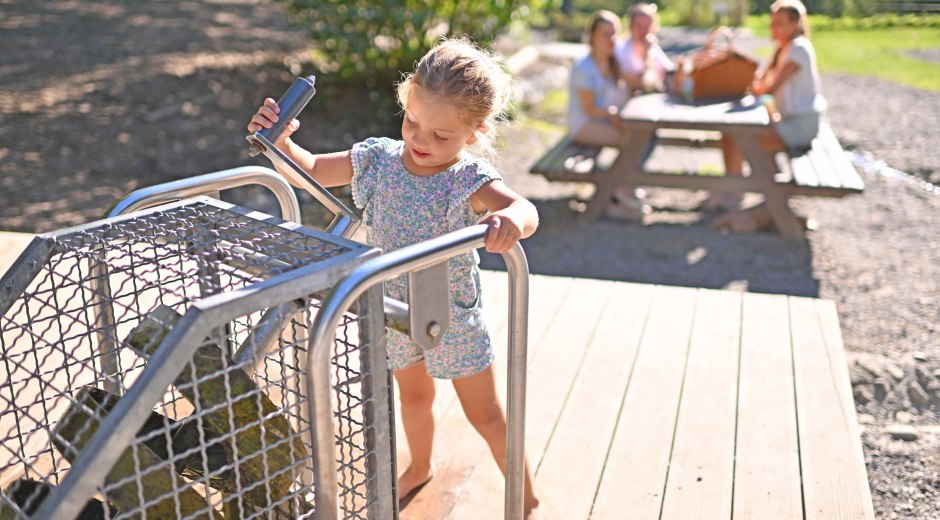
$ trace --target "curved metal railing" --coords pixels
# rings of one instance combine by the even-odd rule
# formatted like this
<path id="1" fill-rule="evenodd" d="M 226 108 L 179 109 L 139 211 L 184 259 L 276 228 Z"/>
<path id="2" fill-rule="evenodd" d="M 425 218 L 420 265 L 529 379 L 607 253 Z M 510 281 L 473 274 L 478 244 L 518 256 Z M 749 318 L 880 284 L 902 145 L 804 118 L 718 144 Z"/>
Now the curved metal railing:
<path id="1" fill-rule="evenodd" d="M 136 190 L 122 198 L 105 213 L 105 218 L 115 217 L 133 211 L 143 209 L 196 196 L 247 185 L 260 185 L 269 189 L 279 201 L 282 219 L 301 224 L 300 206 L 292 187 L 274 170 L 259 166 L 245 166 L 196 176 Z"/>
<path id="2" fill-rule="evenodd" d="M 290 184 L 274 170 L 259 166 L 246 166 L 214 172 L 138 189 L 120 199 L 105 213 L 104 218 L 110 218 L 136 211 L 201 195 L 215 194 L 221 190 L 250 185 L 261 185 L 270 190 L 279 202 L 282 219 L 301 224 L 301 214 L 298 200 Z M 106 262 L 96 262 L 92 267 L 91 284 L 95 297 L 92 303 L 98 335 L 101 367 L 104 374 L 119 374 L 117 354 L 117 339 L 113 334 L 115 321 L 113 308 L 103 302 L 111 301 L 111 292 Z M 104 389 L 118 394 L 119 388 L 115 381 L 105 381 Z"/>
<path id="3" fill-rule="evenodd" d="M 315 477 L 317 496 L 316 519 L 321 520 L 334 520 L 338 518 L 338 488 L 331 399 L 330 350 L 336 329 L 343 315 L 362 293 L 374 285 L 404 274 L 431 266 L 454 256 L 483 246 L 487 225 L 476 225 L 385 254 L 363 263 L 338 284 L 324 301 L 312 327 L 306 364 L 309 415 L 313 422 Z M 523 514 L 525 402 L 528 302 L 528 265 L 522 246 L 518 244 L 503 255 L 509 275 L 509 348 L 507 413 L 508 425 L 505 510 L 505 519 L 521 519 Z"/>

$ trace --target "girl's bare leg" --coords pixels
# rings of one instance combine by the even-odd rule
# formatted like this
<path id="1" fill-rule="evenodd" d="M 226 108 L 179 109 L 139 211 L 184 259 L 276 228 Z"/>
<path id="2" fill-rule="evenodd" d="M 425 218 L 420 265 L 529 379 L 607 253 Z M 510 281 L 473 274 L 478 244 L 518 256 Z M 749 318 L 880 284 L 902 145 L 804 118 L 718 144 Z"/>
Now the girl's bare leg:
<path id="1" fill-rule="evenodd" d="M 398 483 L 399 497 L 404 497 L 416 488 L 429 480 L 433 475 L 431 460 L 431 454 L 435 427 L 432 407 L 435 395 L 434 381 L 427 373 L 424 363 L 422 362 L 405 369 L 395 371 L 394 375 L 398 385 L 402 421 L 411 455 L 411 464 L 400 477 Z"/>
<path id="2" fill-rule="evenodd" d="M 506 469 L 507 421 L 497 393 L 493 364 L 485 370 L 475 375 L 452 381 L 466 416 L 474 427 L 486 441 L 495 460 L 505 476 Z M 538 518 L 539 501 L 532 485 L 533 481 L 528 462 L 526 459 L 525 467 L 524 507 L 527 519 Z"/>

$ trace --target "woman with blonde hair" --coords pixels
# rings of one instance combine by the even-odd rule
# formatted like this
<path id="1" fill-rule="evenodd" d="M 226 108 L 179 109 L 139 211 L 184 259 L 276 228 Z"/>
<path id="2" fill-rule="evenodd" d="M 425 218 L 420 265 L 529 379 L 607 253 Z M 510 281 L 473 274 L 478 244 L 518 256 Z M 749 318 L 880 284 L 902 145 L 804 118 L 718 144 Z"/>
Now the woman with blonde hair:
<path id="1" fill-rule="evenodd" d="M 666 72 L 674 70 L 675 66 L 660 46 L 656 34 L 659 28 L 658 10 L 656 4 L 638 3 L 628 8 L 629 30 L 629 37 L 618 43 L 615 51 L 615 55 L 622 70 L 622 74 L 631 90 L 663 91 Z"/>
<path id="2" fill-rule="evenodd" d="M 771 7 L 770 33 L 777 47 L 769 64 L 759 72 L 751 87 L 752 93 L 757 96 L 768 95 L 773 96 L 772 131 L 762 136 L 760 143 L 765 150 L 772 154 L 780 151 L 808 149 L 818 133 L 821 115 L 828 106 L 821 92 L 821 85 L 814 48 L 808 38 L 809 32 L 805 6 L 798 0 L 777 0 Z M 743 156 L 731 138 L 723 137 L 722 148 L 727 175 L 742 175 Z M 741 202 L 739 197 L 715 194 L 706 202 L 706 206 L 734 209 Z"/>

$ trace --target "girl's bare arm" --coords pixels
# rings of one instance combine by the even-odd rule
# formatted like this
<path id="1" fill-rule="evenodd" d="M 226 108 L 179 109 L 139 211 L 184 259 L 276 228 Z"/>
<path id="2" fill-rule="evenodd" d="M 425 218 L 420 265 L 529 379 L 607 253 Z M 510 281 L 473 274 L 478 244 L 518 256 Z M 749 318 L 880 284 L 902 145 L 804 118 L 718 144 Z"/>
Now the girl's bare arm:
<path id="1" fill-rule="evenodd" d="M 300 127 L 300 122 L 295 119 L 288 124 L 284 132 L 274 144 L 279 149 L 296 164 L 323 186 L 330 187 L 348 184 L 352 181 L 353 172 L 350 151 L 339 152 L 315 155 L 292 141 L 289 137 Z M 277 122 L 280 110 L 273 98 L 266 98 L 264 103 L 252 117 L 247 127 L 248 131 L 252 133 L 263 129 L 270 128 Z M 277 168 L 280 173 L 290 182 L 296 184 L 287 173 Z"/>

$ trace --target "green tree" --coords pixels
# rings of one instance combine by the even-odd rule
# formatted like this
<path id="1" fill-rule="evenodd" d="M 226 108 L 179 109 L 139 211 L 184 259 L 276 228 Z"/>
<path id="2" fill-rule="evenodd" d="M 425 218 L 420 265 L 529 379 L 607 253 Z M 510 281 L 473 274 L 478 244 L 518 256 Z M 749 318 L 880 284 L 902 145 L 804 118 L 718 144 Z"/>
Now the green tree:
<path id="1" fill-rule="evenodd" d="M 481 45 L 488 45 L 513 21 L 527 19 L 531 7 L 541 7 L 543 0 L 283 0 L 301 23 L 309 27 L 312 39 L 318 43 L 325 72 L 331 72 L 347 78 L 364 78 L 381 81 L 395 79 L 400 72 L 411 70 L 415 62 L 442 36 L 468 36 Z"/>

